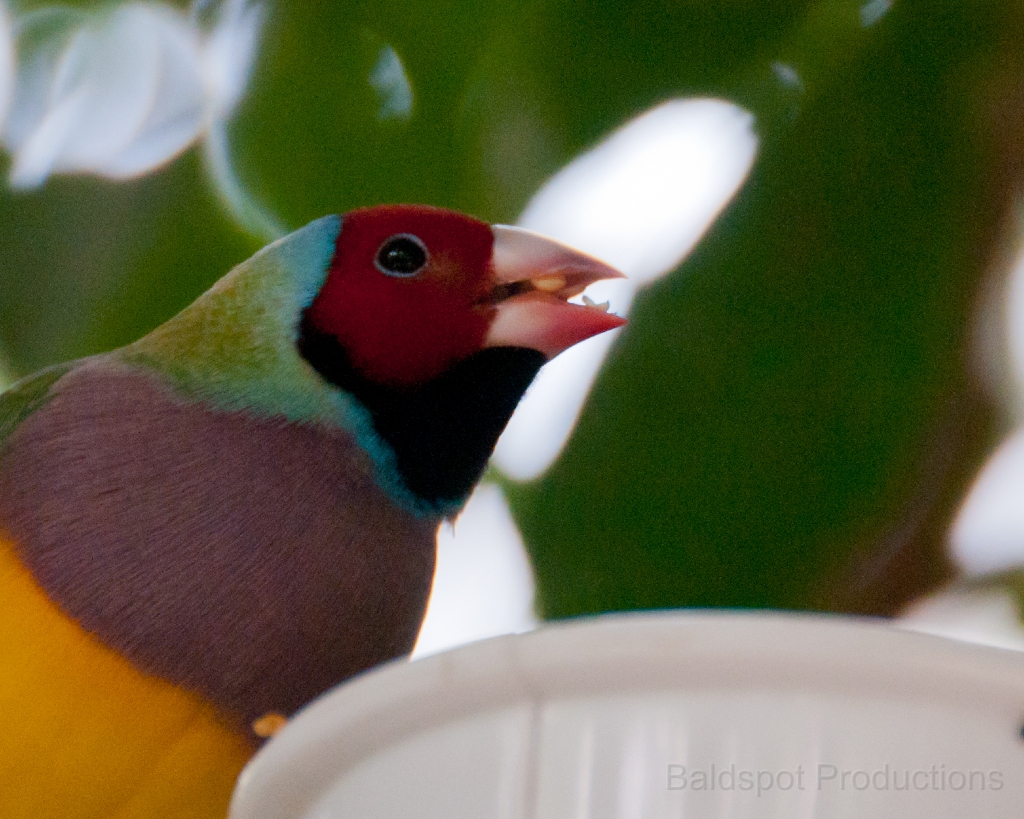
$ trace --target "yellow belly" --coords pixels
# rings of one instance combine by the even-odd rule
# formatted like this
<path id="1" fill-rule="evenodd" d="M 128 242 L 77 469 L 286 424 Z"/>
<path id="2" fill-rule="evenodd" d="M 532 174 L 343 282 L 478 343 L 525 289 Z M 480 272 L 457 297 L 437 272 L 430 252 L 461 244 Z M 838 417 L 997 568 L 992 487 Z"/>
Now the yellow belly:
<path id="1" fill-rule="evenodd" d="M 11 544 L 0 539 L 0 819 L 130 819 L 224 818 L 235 778 L 253 751 L 241 735 L 225 725 L 206 701 L 159 678 L 145 675 L 62 613 L 46 596 L 14 554 Z"/>

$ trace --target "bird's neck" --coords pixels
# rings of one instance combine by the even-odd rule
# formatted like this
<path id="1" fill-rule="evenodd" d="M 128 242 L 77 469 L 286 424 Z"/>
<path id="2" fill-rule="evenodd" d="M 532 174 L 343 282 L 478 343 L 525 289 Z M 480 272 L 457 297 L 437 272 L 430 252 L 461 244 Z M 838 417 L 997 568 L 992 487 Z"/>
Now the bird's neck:
<path id="1" fill-rule="evenodd" d="M 427 508 L 448 516 L 459 510 L 482 475 L 496 443 L 524 392 L 546 360 L 542 353 L 531 349 L 506 347 L 482 349 L 431 380 L 412 387 L 381 385 L 369 380 L 354 369 L 347 354 L 335 338 L 319 331 L 306 319 L 300 324 L 299 351 L 324 379 L 353 396 L 365 409 L 382 448 L 370 453 L 402 486 Z"/>
<path id="2" fill-rule="evenodd" d="M 138 341 L 113 353 L 113 359 L 157 373 L 180 393 L 223 411 L 245 411 L 258 417 L 346 427 L 352 420 L 344 401 L 312 371 L 296 350 L 297 318 L 312 302 L 326 275 L 340 227 L 339 217 L 325 217 L 268 246 L 233 270 L 185 310 Z"/>

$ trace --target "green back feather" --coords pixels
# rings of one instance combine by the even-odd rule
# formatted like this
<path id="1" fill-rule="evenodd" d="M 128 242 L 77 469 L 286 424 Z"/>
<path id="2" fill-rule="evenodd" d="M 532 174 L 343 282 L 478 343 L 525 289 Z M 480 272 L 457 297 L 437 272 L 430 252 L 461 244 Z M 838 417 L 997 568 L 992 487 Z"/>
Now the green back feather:
<path id="1" fill-rule="evenodd" d="M 137 342 L 111 354 L 118 361 L 155 370 L 182 393 L 224 410 L 246 410 L 264 417 L 280 417 L 299 422 L 343 423 L 348 413 L 337 391 L 321 379 L 299 354 L 295 344 L 301 312 L 308 307 L 325 280 L 341 224 L 338 216 L 324 217 L 270 245 L 235 268 L 187 309 Z"/>
<path id="2" fill-rule="evenodd" d="M 49 367 L 17 382 L 0 395 L 0 452 L 4 447 L 7 440 L 21 423 L 47 403 L 50 399 L 50 391 L 54 384 L 68 372 L 75 367 L 75 363 L 66 363 Z"/>

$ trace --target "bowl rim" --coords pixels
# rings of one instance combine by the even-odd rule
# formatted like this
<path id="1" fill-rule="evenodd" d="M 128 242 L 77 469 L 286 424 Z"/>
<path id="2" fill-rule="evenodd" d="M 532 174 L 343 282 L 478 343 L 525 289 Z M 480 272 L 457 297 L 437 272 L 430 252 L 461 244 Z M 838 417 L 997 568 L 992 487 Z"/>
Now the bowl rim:
<path id="1" fill-rule="evenodd" d="M 255 819 L 304 815 L 346 769 L 405 738 L 455 720 L 523 704 L 539 705 L 559 699 L 647 692 L 797 692 L 944 703 L 968 711 L 998 712 L 1018 722 L 1024 715 L 1024 652 L 978 645 L 900 628 L 892 620 L 841 615 L 754 611 L 690 610 L 617 613 L 546 623 L 533 632 L 491 638 L 416 660 L 398 659 L 348 680 L 309 703 L 253 757 L 241 774 L 231 802 L 230 819 Z"/>

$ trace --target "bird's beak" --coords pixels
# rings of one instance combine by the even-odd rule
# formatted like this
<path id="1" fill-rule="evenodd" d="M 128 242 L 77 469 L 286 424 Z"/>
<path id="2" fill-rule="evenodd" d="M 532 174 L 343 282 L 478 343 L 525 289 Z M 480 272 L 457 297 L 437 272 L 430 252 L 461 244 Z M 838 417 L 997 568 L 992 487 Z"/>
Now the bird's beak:
<path id="1" fill-rule="evenodd" d="M 586 254 L 533 232 L 512 226 L 493 225 L 494 242 L 491 265 L 494 284 L 488 301 L 496 307 L 496 315 L 484 342 L 484 347 L 523 347 L 537 350 L 550 358 L 581 341 L 625 324 L 627 320 L 606 311 L 606 307 L 573 304 L 566 300 L 583 292 L 586 287 L 599 280 L 625 277 L 618 270 Z"/>

